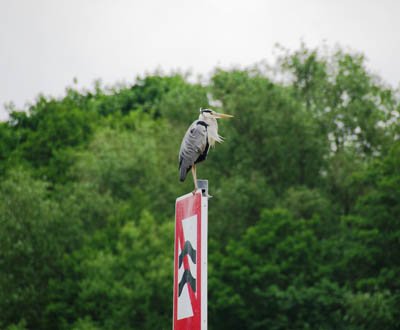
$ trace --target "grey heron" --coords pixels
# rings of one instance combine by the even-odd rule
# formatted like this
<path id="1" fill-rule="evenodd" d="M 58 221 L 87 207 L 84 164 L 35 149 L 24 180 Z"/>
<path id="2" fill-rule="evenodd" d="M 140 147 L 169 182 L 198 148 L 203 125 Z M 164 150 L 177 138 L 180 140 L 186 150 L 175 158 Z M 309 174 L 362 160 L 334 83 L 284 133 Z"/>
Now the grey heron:
<path id="1" fill-rule="evenodd" d="M 188 172 L 191 170 L 194 182 L 195 189 L 193 193 L 197 192 L 196 164 L 202 161 L 206 160 L 210 147 L 214 146 L 216 142 L 223 142 L 222 138 L 218 133 L 218 129 L 217 118 L 232 118 L 233 116 L 226 114 L 216 112 L 210 109 L 200 109 L 200 113 L 199 118 L 190 125 L 182 141 L 179 154 L 179 163 L 180 181 L 184 181 Z"/>

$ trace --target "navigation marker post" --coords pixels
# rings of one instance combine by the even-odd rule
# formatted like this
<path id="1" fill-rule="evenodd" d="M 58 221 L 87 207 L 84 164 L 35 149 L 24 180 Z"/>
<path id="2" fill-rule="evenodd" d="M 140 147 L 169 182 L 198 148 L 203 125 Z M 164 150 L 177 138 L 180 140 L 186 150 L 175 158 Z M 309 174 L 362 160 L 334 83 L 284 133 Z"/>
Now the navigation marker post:
<path id="1" fill-rule="evenodd" d="M 198 180 L 198 184 L 199 188 L 196 194 L 190 193 L 176 199 L 175 228 L 174 261 L 174 281 L 173 304 L 173 330 L 207 330 L 207 271 L 208 199 L 208 180 Z"/>

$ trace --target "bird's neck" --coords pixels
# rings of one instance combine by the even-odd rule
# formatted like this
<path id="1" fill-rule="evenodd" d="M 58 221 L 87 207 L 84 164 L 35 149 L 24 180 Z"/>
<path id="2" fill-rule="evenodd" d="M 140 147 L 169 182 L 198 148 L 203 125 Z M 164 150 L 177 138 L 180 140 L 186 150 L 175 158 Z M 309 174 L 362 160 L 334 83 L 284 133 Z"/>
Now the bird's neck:
<path id="1" fill-rule="evenodd" d="M 223 142 L 222 138 L 218 135 L 218 124 L 216 119 L 214 118 L 210 118 L 200 115 L 199 118 L 199 120 L 201 120 L 205 122 L 208 126 L 207 128 L 208 136 L 208 141 L 211 147 L 215 145 L 215 142 Z"/>

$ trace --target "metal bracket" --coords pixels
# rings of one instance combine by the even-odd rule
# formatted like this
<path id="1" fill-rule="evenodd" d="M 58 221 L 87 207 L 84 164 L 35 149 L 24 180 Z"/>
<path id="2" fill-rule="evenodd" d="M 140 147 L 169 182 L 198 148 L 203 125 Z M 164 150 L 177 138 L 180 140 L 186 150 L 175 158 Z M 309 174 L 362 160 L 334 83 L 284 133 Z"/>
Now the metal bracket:
<path id="1" fill-rule="evenodd" d="M 198 188 L 202 190 L 202 196 L 209 198 L 213 197 L 209 195 L 208 192 L 208 180 L 197 180 L 197 184 Z"/>

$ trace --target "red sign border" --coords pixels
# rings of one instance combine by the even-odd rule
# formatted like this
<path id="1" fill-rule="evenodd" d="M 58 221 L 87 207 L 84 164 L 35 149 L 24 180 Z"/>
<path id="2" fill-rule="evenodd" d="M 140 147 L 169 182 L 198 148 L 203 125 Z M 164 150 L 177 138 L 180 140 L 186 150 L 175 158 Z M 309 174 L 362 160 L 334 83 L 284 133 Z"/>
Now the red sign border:
<path id="1" fill-rule="evenodd" d="M 202 216 L 202 196 L 200 191 L 194 195 L 190 194 L 177 199 L 176 203 L 175 226 L 175 239 L 174 270 L 173 321 L 173 330 L 201 330 L 202 310 L 202 261 L 202 248 L 201 244 L 202 240 L 202 221 L 204 220 Z M 192 317 L 177 320 L 177 302 L 178 272 L 178 254 L 179 252 L 178 245 L 180 241 L 182 252 L 184 241 L 177 236 L 183 235 L 182 220 L 197 214 L 197 245 L 196 249 L 197 253 L 196 263 L 197 267 L 196 276 L 196 294 L 188 284 L 189 295 L 192 303 L 193 315 Z M 187 256 L 183 260 L 185 269 L 189 268 Z"/>

